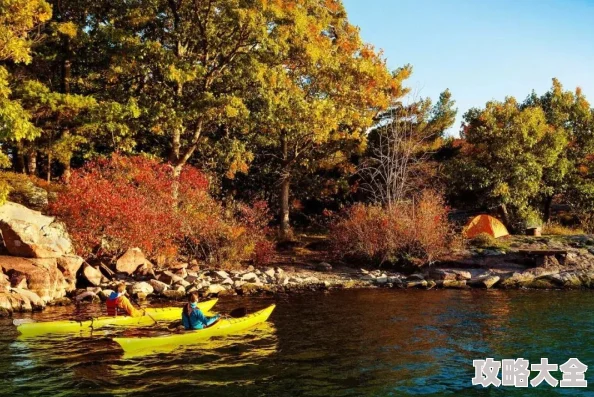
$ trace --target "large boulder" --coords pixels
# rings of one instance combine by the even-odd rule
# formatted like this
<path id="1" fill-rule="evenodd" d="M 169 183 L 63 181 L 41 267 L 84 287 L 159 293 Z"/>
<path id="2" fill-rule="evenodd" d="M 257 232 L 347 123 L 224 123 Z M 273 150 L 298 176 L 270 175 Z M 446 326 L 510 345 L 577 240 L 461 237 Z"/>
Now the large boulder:
<path id="1" fill-rule="evenodd" d="M 165 290 L 169 289 L 169 285 L 161 281 L 155 279 L 151 279 L 149 282 L 152 287 L 154 292 L 160 294 L 162 294 Z"/>
<path id="2" fill-rule="evenodd" d="M 169 285 L 176 283 L 179 283 L 185 280 L 181 277 L 168 270 L 162 273 L 158 276 L 160 281 L 161 281 Z"/>
<path id="3" fill-rule="evenodd" d="M 0 228 L 6 249 L 11 255 L 28 258 L 55 258 L 70 254 L 73 250 L 72 244 L 62 224 L 55 222 L 53 217 L 46 216 L 37 211 L 31 210 L 19 204 L 11 202 L 7 202 L 0 207 Z"/>
<path id="4" fill-rule="evenodd" d="M 56 258 L 38 259 L 32 259 L 4 256 L 0 256 L 0 266 L 5 274 L 10 275 L 17 272 L 25 275 L 27 282 L 28 289 L 34 292 L 46 303 L 54 299 L 63 298 L 66 294 L 66 288 L 67 284 L 62 273 L 57 266 Z"/>
<path id="5" fill-rule="evenodd" d="M 124 273 L 131 275 L 141 266 L 146 265 L 146 267 L 152 269 L 153 267 L 151 263 L 146 258 L 144 254 L 140 248 L 131 248 L 126 251 L 121 257 L 117 259 L 115 269 L 117 272 Z"/>
<path id="6" fill-rule="evenodd" d="M 101 283 L 103 276 L 100 270 L 97 269 L 87 264 L 84 264 L 82 268 L 81 274 L 84 279 L 90 284 L 94 286 L 99 286 Z"/>
<path id="7" fill-rule="evenodd" d="M 84 261 L 81 257 L 73 255 L 69 255 L 57 258 L 57 266 L 62 272 L 68 285 L 67 292 L 71 292 L 75 290 L 77 278 L 77 274 L 81 267 Z"/>
<path id="8" fill-rule="evenodd" d="M 45 307 L 45 303 L 35 292 L 25 289 L 14 288 L 11 290 L 13 294 L 18 294 L 23 301 L 22 310 L 41 310 Z"/>
<path id="9" fill-rule="evenodd" d="M 145 296 L 153 293 L 154 289 L 152 285 L 148 283 L 143 281 L 144 282 L 138 282 L 132 285 L 130 291 L 132 295 L 145 294 Z"/>

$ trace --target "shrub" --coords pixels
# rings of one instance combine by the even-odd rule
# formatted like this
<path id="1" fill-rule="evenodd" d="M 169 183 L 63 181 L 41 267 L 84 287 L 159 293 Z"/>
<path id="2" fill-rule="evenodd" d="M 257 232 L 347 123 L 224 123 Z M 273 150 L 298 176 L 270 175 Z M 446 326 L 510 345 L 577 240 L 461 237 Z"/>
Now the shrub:
<path id="1" fill-rule="evenodd" d="M 20 173 L 8 172 L 0 172 L 0 185 L 4 188 L 0 189 L 3 193 L 0 196 L 4 198 L 1 202 L 8 200 L 21 204 L 29 208 L 41 211 L 46 209 L 48 202 L 48 191 L 46 187 L 47 183 L 40 179 L 35 177 Z"/>
<path id="2" fill-rule="evenodd" d="M 181 254 L 224 265 L 228 265 L 247 260 L 263 260 L 257 252 L 257 247 L 266 241 L 264 214 L 266 210 L 258 203 L 253 207 L 244 206 L 243 213 L 251 215 L 226 217 L 223 207 L 212 198 L 208 191 L 208 181 L 204 174 L 190 166 L 183 168 L 180 178 L 177 203 L 173 198 L 172 167 L 141 156 L 126 157 L 115 154 L 111 158 L 96 160 L 73 172 L 69 184 L 51 205 L 51 211 L 66 223 L 79 253 L 83 255 L 96 254 L 118 255 L 129 247 L 137 246 L 150 256 Z"/>
<path id="3" fill-rule="evenodd" d="M 469 241 L 472 246 L 480 248 L 485 248 L 496 247 L 497 245 L 497 239 L 491 235 L 485 232 L 479 234 L 474 237 Z"/>
<path id="4" fill-rule="evenodd" d="M 452 227 L 447 218 L 447 209 L 441 196 L 431 191 L 425 191 L 417 202 L 400 203 L 389 209 L 378 206 L 358 204 L 347 210 L 345 215 L 331 227 L 331 243 L 336 256 L 353 260 L 359 260 L 378 265 L 386 263 L 416 264 L 417 265 L 432 262 L 448 252 L 453 238 Z"/>

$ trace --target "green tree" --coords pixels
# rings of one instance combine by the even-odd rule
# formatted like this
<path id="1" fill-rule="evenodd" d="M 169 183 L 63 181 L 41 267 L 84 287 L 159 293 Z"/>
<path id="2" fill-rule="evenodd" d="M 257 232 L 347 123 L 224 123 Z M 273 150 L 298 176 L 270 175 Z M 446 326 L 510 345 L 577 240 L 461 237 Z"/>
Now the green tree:
<path id="1" fill-rule="evenodd" d="M 543 186 L 541 190 L 544 220 L 548 221 L 551 214 L 551 205 L 554 199 L 565 195 L 570 202 L 575 202 L 577 207 L 581 208 L 589 200 L 582 200 L 580 191 L 586 192 L 594 187 L 587 187 L 593 182 L 588 167 L 590 160 L 589 156 L 594 152 L 594 115 L 589 103 L 579 88 L 573 92 L 563 90 L 563 86 L 557 79 L 553 79 L 552 88 L 540 97 L 533 92 L 524 102 L 521 107 L 539 107 L 544 111 L 547 123 L 556 135 L 566 136 L 567 141 L 554 166 L 546 169 L 543 175 Z"/>
<path id="2" fill-rule="evenodd" d="M 109 3 L 110 7 L 97 7 L 87 30 L 104 43 L 102 47 L 109 65 L 104 71 L 91 76 L 94 85 L 108 92 L 113 100 L 135 100 L 140 108 L 141 116 L 137 123 L 139 150 L 145 150 L 169 159 L 176 179 L 182 168 L 202 148 L 204 153 L 224 140 L 235 150 L 235 155 L 227 159 L 237 170 L 245 169 L 242 156 L 243 145 L 237 143 L 234 137 L 246 132 L 249 113 L 245 101 L 255 82 L 262 77 L 263 62 L 259 57 L 272 46 L 268 38 L 268 26 L 277 6 L 264 1 L 222 0 L 201 1 L 173 0 L 141 0 L 133 2 L 121 0 Z M 174 194 L 179 186 L 175 183 Z"/>
<path id="3" fill-rule="evenodd" d="M 38 135 L 39 131 L 30 121 L 30 115 L 23 108 L 20 103 L 12 98 L 11 76 L 4 64 L 9 63 L 27 63 L 31 61 L 30 49 L 33 38 L 30 33 L 34 28 L 51 17 L 51 7 L 43 0 L 0 0 L 0 141 L 4 143 L 17 142 L 23 139 L 29 139 Z M 4 201 L 8 193 L 8 187 L 5 182 L 0 187 L 0 201 Z M 11 163 L 5 153 L 0 152 L 0 166 L 7 166 Z"/>
<path id="4" fill-rule="evenodd" d="M 462 138 L 466 140 L 459 154 L 447 167 L 450 196 L 457 197 L 473 197 L 479 200 L 476 204 L 490 206 L 501 206 L 508 225 L 513 228 L 521 228 L 538 221 L 542 214 L 541 199 L 542 190 L 545 188 L 544 177 L 557 164 L 567 144 L 567 136 L 563 130 L 556 130 L 547 123 L 545 112 L 539 107 L 521 107 L 514 98 L 509 97 L 503 102 L 489 101 L 484 109 L 472 109 L 465 113 Z"/>
<path id="5" fill-rule="evenodd" d="M 47 159 L 46 168 L 48 182 L 52 174 L 52 164 L 59 164 L 58 170 L 68 182 L 73 157 L 77 155 L 81 159 L 89 158 L 102 149 L 129 151 L 135 146 L 128 121 L 139 116 L 134 101 L 122 103 L 111 101 L 86 84 L 85 77 L 102 68 L 89 68 L 85 48 L 90 45 L 95 48 L 102 38 L 94 39 L 88 29 L 93 20 L 90 16 L 93 8 L 82 1 L 52 1 L 54 11 L 51 19 L 39 29 L 45 39 L 34 47 L 35 55 L 29 65 L 16 65 L 12 68 L 19 77 L 19 81 L 13 85 L 13 95 L 28 113 L 37 132 L 36 136 L 30 136 L 16 143 L 13 152 L 17 170 L 24 171 L 25 157 L 27 161 L 26 172 L 37 175 L 37 158 L 42 155 Z M 92 61 L 102 58 L 95 56 Z"/>

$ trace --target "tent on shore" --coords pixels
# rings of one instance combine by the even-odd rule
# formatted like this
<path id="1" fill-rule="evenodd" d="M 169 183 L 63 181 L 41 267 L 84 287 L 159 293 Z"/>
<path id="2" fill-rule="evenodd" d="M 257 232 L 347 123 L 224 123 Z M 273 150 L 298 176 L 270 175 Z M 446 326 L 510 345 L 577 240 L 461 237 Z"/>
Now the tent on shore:
<path id="1" fill-rule="evenodd" d="M 507 229 L 503 223 L 497 219 L 491 216 L 485 214 L 481 214 L 471 219 L 464 229 L 464 233 L 467 238 L 473 238 L 481 233 L 486 233 L 490 235 L 495 238 L 497 238 L 509 235 L 509 233 Z"/>

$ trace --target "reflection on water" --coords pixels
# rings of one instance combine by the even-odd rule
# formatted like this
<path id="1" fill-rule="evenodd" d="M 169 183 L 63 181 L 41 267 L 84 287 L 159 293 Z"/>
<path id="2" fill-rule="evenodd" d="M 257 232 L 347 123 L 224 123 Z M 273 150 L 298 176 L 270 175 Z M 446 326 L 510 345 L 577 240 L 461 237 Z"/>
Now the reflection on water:
<path id="1" fill-rule="evenodd" d="M 593 395 L 589 390 L 552 388 L 545 386 L 527 389 L 501 388 L 482 389 L 470 385 L 473 374 L 472 360 L 490 357 L 497 359 L 523 357 L 533 362 L 547 356 L 552 363 L 561 364 L 571 357 L 577 357 L 594 371 L 594 353 L 590 347 L 594 331 L 594 295 L 588 291 L 421 291 L 361 290 L 290 296 L 276 299 L 277 307 L 267 324 L 234 336 L 205 341 L 190 347 L 148 356 L 125 356 L 106 334 L 92 337 L 47 337 L 19 342 L 9 320 L 0 320 L 0 394 L 13 395 L 175 395 L 266 396 L 454 395 L 458 396 L 491 395 Z M 262 309 L 274 301 L 270 298 L 243 300 L 230 298 L 216 305 L 221 312 L 246 305 L 252 310 Z M 31 315 L 36 319 L 64 319 L 72 316 L 72 306 Z M 94 306 L 80 309 L 84 315 L 93 314 Z M 592 383 L 594 379 L 588 371 L 585 376 Z M 553 373 L 560 380 L 560 373 Z"/>

